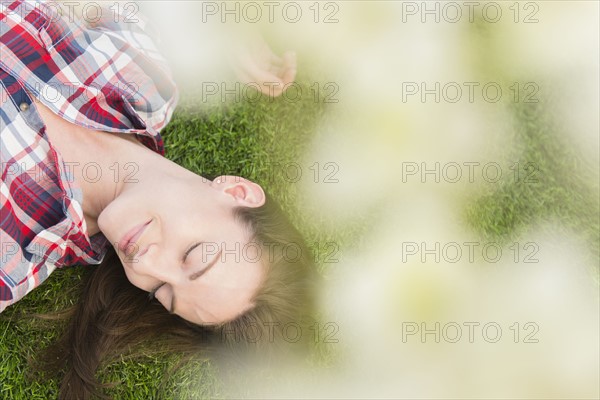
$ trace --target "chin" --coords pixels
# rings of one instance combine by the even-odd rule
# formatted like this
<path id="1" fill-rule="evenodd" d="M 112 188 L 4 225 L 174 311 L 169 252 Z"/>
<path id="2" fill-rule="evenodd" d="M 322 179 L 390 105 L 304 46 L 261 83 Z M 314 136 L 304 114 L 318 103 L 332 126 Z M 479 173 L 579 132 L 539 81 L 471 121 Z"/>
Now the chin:
<path id="1" fill-rule="evenodd" d="M 107 221 L 106 215 L 103 211 L 99 216 L 97 220 L 97 225 L 99 230 L 110 242 L 113 247 L 117 252 L 117 246 L 118 240 L 115 236 L 116 234 L 111 228 L 112 225 Z"/>

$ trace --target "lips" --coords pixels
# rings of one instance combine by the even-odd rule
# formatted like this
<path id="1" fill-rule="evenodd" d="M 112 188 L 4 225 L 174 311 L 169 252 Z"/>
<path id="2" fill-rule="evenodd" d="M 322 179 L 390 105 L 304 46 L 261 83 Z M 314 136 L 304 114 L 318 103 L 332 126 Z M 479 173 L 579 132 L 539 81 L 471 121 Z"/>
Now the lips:
<path id="1" fill-rule="evenodd" d="M 121 240 L 119 241 L 118 246 L 119 250 L 125 253 L 129 246 L 136 243 L 136 242 L 141 236 L 145 230 L 148 225 L 153 221 L 150 220 L 133 228 L 123 236 Z M 134 253 L 133 255 L 139 251 L 139 248 L 133 248 Z"/>

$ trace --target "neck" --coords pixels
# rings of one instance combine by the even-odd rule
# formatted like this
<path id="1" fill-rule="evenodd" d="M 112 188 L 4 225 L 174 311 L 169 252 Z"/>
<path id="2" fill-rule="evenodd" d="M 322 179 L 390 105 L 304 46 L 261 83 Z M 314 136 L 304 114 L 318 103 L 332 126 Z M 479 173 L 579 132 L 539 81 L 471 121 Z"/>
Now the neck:
<path id="1" fill-rule="evenodd" d="M 152 152 L 136 140 L 134 136 L 129 134 L 119 134 L 103 132 L 94 132 L 93 136 L 88 134 L 89 139 L 78 143 L 79 165 L 83 166 L 75 171 L 75 179 L 83 191 L 83 210 L 86 222 L 88 237 L 100 232 L 97 222 L 99 215 L 106 206 L 138 179 L 142 165 L 146 165 L 146 152 Z"/>
<path id="2" fill-rule="evenodd" d="M 133 134 L 96 131 L 67 122 L 38 101 L 36 108 L 46 127 L 46 134 L 74 175 L 75 185 L 81 188 L 83 195 L 83 209 L 88 237 L 100 232 L 97 220 L 106 206 L 126 191 L 141 185 L 143 181 L 155 177 L 159 174 L 181 174 L 181 170 L 188 172 L 176 164 L 149 149 L 137 141 Z"/>
<path id="3" fill-rule="evenodd" d="M 126 134 L 102 132 L 94 132 L 94 135 L 87 135 L 91 140 L 80 143 L 81 165 L 91 164 L 100 166 L 96 168 L 89 168 L 93 171 L 99 168 L 101 172 L 97 181 L 84 176 L 84 168 L 80 168 L 76 177 L 79 182 L 83 192 L 83 209 L 87 227 L 88 237 L 100 232 L 98 219 L 103 210 L 120 196 L 138 192 L 144 192 L 146 184 L 158 180 L 184 179 L 188 177 L 196 177 L 196 175 L 143 145 L 131 134 Z"/>

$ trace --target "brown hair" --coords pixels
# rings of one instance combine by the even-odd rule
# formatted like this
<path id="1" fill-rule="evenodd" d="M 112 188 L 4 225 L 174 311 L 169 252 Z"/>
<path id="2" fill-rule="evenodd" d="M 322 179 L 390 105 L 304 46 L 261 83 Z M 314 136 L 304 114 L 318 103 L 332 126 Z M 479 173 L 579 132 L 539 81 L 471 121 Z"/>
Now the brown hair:
<path id="1" fill-rule="evenodd" d="M 86 276 L 79 303 L 64 312 L 36 317 L 47 319 L 69 319 L 68 325 L 61 337 L 53 345 L 41 352 L 37 360 L 32 362 L 37 376 L 47 374 L 60 379 L 59 399 L 84 399 L 94 396 L 108 398 L 101 389 L 112 386 L 99 383 L 95 376 L 99 367 L 123 353 L 133 356 L 146 354 L 150 351 L 183 353 L 184 357 L 177 368 L 196 355 L 217 360 L 226 360 L 235 357 L 245 357 L 250 354 L 265 356 L 282 354 L 288 350 L 306 351 L 307 339 L 302 337 L 293 345 L 283 335 L 281 329 L 292 323 L 305 327 L 313 321 L 317 276 L 310 249 L 276 202 L 268 194 L 265 204 L 258 208 L 238 208 L 234 210 L 234 217 L 251 231 L 252 239 L 262 250 L 262 258 L 269 257 L 265 265 L 267 273 L 262 286 L 254 297 L 255 306 L 234 320 L 217 326 L 198 326 L 170 313 L 156 300 L 149 301 L 147 293 L 132 285 L 127 279 L 122 265 L 114 250 L 110 249 L 102 263 Z M 159 346 L 147 347 L 150 342 Z"/>

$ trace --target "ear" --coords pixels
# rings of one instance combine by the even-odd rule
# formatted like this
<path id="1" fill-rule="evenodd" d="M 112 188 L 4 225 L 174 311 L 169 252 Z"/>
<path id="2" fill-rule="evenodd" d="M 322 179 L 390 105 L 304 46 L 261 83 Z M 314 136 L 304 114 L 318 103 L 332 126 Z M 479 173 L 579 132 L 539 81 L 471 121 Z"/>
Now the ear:
<path id="1" fill-rule="evenodd" d="M 242 177 L 236 176 L 223 175 L 216 177 L 212 182 L 210 186 L 225 193 L 232 196 L 239 205 L 247 207 L 256 208 L 264 205 L 266 198 L 265 194 L 261 186 Z"/>

